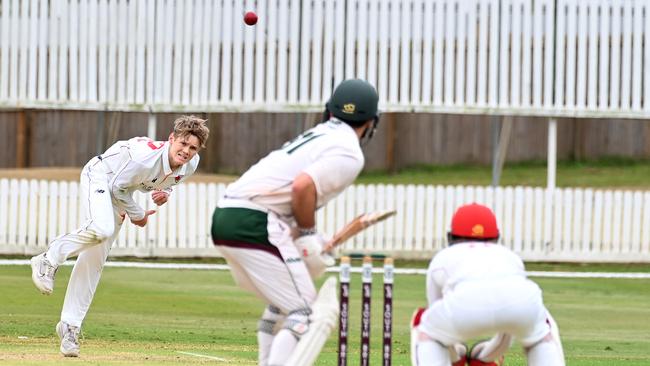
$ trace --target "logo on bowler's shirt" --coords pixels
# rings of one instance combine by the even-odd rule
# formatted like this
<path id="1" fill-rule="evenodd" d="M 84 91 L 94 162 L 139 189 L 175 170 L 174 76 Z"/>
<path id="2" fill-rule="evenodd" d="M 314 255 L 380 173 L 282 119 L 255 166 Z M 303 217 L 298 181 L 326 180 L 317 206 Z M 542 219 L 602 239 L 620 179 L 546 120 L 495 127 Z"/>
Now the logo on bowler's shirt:
<path id="1" fill-rule="evenodd" d="M 175 176 L 175 183 L 178 183 L 183 177 L 183 175 L 177 175 L 179 176 Z"/>
<path id="2" fill-rule="evenodd" d="M 101 194 L 105 192 L 105 190 L 101 189 L 97 189 L 96 192 L 97 193 Z"/>
<path id="3" fill-rule="evenodd" d="M 154 190 L 154 186 L 145 184 L 145 182 L 140 183 L 140 185 L 147 191 L 149 191 Z"/>

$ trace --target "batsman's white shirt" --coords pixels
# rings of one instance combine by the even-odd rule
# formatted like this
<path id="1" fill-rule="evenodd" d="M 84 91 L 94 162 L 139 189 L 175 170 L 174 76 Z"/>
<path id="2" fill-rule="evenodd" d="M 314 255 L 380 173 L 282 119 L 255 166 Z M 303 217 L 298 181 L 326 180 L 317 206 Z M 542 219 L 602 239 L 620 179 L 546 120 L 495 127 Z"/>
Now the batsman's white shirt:
<path id="1" fill-rule="evenodd" d="M 446 345 L 467 341 L 472 338 L 479 337 L 501 332 L 510 334 L 521 339 L 524 345 L 533 344 L 542 339 L 549 331 L 540 288 L 526 277 L 522 259 L 504 246 L 492 243 L 476 242 L 466 242 L 452 245 L 438 253 L 431 262 L 427 272 L 427 298 L 429 306 L 423 315 L 419 330 L 427 334 L 432 338 Z"/>
<path id="2" fill-rule="evenodd" d="M 293 180 L 301 173 L 307 173 L 314 181 L 317 192 L 317 206 L 321 207 L 340 193 L 356 179 L 364 164 L 364 157 L 355 131 L 347 124 L 335 119 L 331 119 L 314 127 L 286 144 L 282 148 L 272 152 L 253 166 L 235 182 L 228 186 L 223 200 L 219 203 L 219 207 L 237 207 L 242 205 L 241 199 L 255 204 L 247 208 L 260 207 L 274 212 L 284 218 L 292 217 L 291 204 L 291 192 Z"/>

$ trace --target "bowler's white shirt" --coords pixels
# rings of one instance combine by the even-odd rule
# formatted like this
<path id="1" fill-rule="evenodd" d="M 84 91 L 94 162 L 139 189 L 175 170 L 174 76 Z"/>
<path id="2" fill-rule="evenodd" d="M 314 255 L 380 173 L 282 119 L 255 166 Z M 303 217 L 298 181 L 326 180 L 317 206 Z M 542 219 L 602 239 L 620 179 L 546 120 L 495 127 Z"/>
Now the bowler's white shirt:
<path id="1" fill-rule="evenodd" d="M 273 211 L 284 217 L 292 217 L 291 200 L 292 182 L 301 173 L 306 173 L 311 177 L 316 187 L 317 195 L 317 207 L 321 207 L 340 193 L 354 181 L 364 166 L 364 158 L 356 131 L 347 124 L 334 118 L 312 128 L 293 140 L 288 142 L 281 148 L 272 152 L 254 165 L 235 182 L 229 185 L 225 193 L 225 198 L 219 202 L 219 207 L 241 206 L 242 201 L 250 202 L 255 206 L 247 206 L 253 208 L 260 208 Z"/>
<path id="2" fill-rule="evenodd" d="M 154 190 L 164 190 L 171 192 L 173 186 L 178 184 L 195 172 L 200 159 L 198 154 L 185 164 L 173 171 L 169 164 L 169 151 L 170 145 L 169 141 L 154 141 L 146 137 L 135 137 L 125 141 L 118 141 L 101 155 L 102 161 L 109 171 L 110 182 L 109 187 L 114 205 L 126 212 L 131 220 L 141 220 L 144 216 L 144 209 L 133 200 L 133 191 L 148 192 Z"/>
<path id="3" fill-rule="evenodd" d="M 480 242 L 464 242 L 452 245 L 436 254 L 429 266 L 427 273 L 427 299 L 429 305 L 451 292 L 461 283 L 469 281 L 486 281 L 517 277 L 526 278 L 524 264 L 519 256 L 507 248 L 500 244 Z"/>

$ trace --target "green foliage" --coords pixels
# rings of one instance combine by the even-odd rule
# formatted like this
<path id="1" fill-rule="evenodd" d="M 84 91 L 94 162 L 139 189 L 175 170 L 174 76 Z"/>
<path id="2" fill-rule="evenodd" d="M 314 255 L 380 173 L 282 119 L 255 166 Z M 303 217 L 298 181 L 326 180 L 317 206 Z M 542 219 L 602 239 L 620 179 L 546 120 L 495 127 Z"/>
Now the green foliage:
<path id="1" fill-rule="evenodd" d="M 583 187 L 606 188 L 644 189 L 650 189 L 650 182 L 647 178 L 650 174 L 650 160 L 634 160 L 626 158 L 607 158 L 594 161 L 569 161 L 557 162 L 557 187 Z M 492 166 L 466 165 L 438 166 L 423 165 L 418 165 L 398 171 L 394 175 L 379 171 L 365 172 L 357 179 L 356 184 L 377 184 L 381 183 L 402 184 L 464 185 L 490 185 L 492 181 Z M 519 163 L 509 163 L 504 166 L 500 182 L 501 186 L 523 186 L 546 187 L 547 173 L 546 162 L 534 161 Z"/>
<path id="2" fill-rule="evenodd" d="M 114 365 L 183 365 L 208 363 L 216 365 L 255 365 L 257 356 L 256 323 L 264 304 L 235 286 L 227 271 L 138 269 L 107 267 L 84 325 L 80 360 L 65 360 L 73 364 Z M 579 366 L 646 365 L 650 363 L 648 330 L 650 326 L 650 280 L 598 279 L 553 279 L 535 279 L 544 290 L 545 302 L 559 323 L 569 364 Z M 64 361 L 58 353 L 58 339 L 54 333 L 71 267 L 62 267 L 57 275 L 56 291 L 51 297 L 41 296 L 32 285 L 28 266 L 0 266 L 0 281 L 3 285 L 3 294 L 0 303 L 0 362 L 4 365 L 58 365 Z M 394 365 L 409 365 L 409 319 L 414 308 L 425 304 L 424 277 L 420 275 L 397 275 L 394 289 Z M 360 301 L 360 276 L 354 275 L 352 285 L 350 330 L 350 364 L 358 364 L 359 355 Z M 372 364 L 380 364 L 381 306 L 381 278 L 375 277 L 373 292 Z M 336 363 L 336 338 L 332 335 L 317 365 L 332 365 Z M 507 365 L 526 365 L 520 348 L 517 343 L 506 359 Z M 186 352 L 226 359 L 221 362 L 180 352 Z M 594 270 L 586 265 L 582 270 Z"/>

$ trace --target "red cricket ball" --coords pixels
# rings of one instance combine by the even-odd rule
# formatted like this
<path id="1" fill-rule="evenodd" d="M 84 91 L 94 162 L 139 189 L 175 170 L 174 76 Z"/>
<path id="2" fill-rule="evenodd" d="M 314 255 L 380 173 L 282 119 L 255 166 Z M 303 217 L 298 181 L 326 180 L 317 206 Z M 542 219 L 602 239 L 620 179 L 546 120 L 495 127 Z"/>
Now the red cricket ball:
<path id="1" fill-rule="evenodd" d="M 251 26 L 256 24 L 258 20 L 258 17 L 255 12 L 249 11 L 250 12 L 246 12 L 244 16 L 244 21 L 247 25 Z"/>

